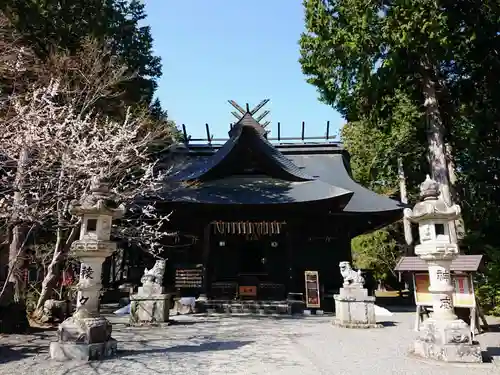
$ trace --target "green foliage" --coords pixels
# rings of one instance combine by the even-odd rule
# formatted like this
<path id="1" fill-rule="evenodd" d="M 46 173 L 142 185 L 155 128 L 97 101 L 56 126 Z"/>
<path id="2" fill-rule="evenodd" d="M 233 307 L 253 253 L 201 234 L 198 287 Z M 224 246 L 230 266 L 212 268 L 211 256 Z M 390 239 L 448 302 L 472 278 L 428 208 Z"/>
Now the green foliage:
<path id="1" fill-rule="evenodd" d="M 351 155 L 351 166 L 354 178 L 363 185 L 381 194 L 392 196 L 399 191 L 399 183 L 396 158 L 400 157 L 407 161 L 413 161 L 419 163 L 425 163 L 423 144 L 419 147 L 417 128 L 413 125 L 421 120 L 421 115 L 417 107 L 413 105 L 403 93 L 398 91 L 395 96 L 386 98 L 386 105 L 391 106 L 392 116 L 386 119 L 378 119 L 368 116 L 361 120 L 346 124 L 342 129 L 341 134 L 344 145 Z M 392 225 L 386 228 L 354 238 L 352 242 L 352 249 L 354 261 L 359 268 L 373 270 L 376 278 L 382 281 L 387 280 L 391 275 L 395 276 L 393 270 L 397 260 L 401 255 L 402 242 L 395 239 L 402 235 L 399 225 Z M 409 192 L 414 196 L 418 193 L 416 189 L 417 185 L 413 185 Z M 416 180 L 423 177 L 417 173 L 411 179 Z"/>
<path id="2" fill-rule="evenodd" d="M 389 228 L 384 228 L 369 234 L 361 235 L 352 240 L 353 261 L 357 268 L 362 269 L 368 269 L 373 270 L 375 279 L 384 281 L 391 275 L 395 276 L 394 269 L 397 260 L 400 256 L 399 246 Z"/>
<path id="3" fill-rule="evenodd" d="M 345 117 L 348 123 L 342 130 L 343 140 L 351 154 L 353 174 L 358 181 L 375 190 L 392 194 L 397 188 L 395 159 L 402 158 L 411 199 L 415 199 L 415 190 L 428 170 L 426 156 L 427 145 L 423 101 L 424 76 L 429 77 L 436 83 L 436 92 L 441 118 L 445 128 L 445 140 L 452 148 L 452 160 L 456 166 L 457 182 L 453 187 L 454 199 L 462 206 L 466 232 L 466 237 L 461 245 L 468 253 L 486 253 L 489 268 L 481 282 L 480 295 L 491 302 L 494 294 L 500 287 L 500 280 L 491 275 L 500 264 L 500 238 L 496 233 L 499 227 L 500 186 L 498 182 L 500 166 L 500 108 L 497 104 L 500 100 L 500 57 L 497 52 L 500 48 L 500 3 L 496 1 L 471 2 L 467 1 L 443 2 L 432 0 L 304 0 L 305 30 L 300 39 L 301 58 L 300 63 L 308 81 L 318 89 L 320 100 L 331 105 Z"/>
<path id="4" fill-rule="evenodd" d="M 309 82 L 317 87 L 322 101 L 332 105 L 350 121 L 356 121 L 364 114 L 379 111 L 382 117 L 389 117 L 390 113 L 385 113 L 383 96 L 394 95 L 399 88 L 405 92 L 421 106 L 421 80 L 423 72 L 455 57 L 450 52 L 449 33 L 461 27 L 450 24 L 447 13 L 442 10 L 434 0 L 383 0 L 379 1 L 361 0 L 304 0 L 306 29 L 300 38 L 301 54 L 300 62 Z"/>
<path id="5" fill-rule="evenodd" d="M 361 119 L 347 124 L 341 129 L 341 135 L 344 145 L 351 155 L 351 165 L 353 172 L 353 176 L 357 181 L 375 191 L 388 195 L 392 195 L 399 190 L 399 184 L 397 166 L 397 159 L 401 157 L 404 161 L 416 163 L 425 163 L 425 146 L 418 137 L 421 135 L 415 125 L 422 121 L 422 116 L 417 107 L 401 91 L 397 91 L 394 96 L 384 97 L 384 105 L 391 108 L 391 116 L 387 118 L 381 118 L 375 115 L 365 116 Z M 417 173 L 412 179 L 417 180 L 423 176 Z M 407 168 L 408 171 L 416 168 Z"/>
<path id="6" fill-rule="evenodd" d="M 47 58 L 52 54 L 59 51 L 66 51 L 71 55 L 75 54 L 81 47 L 83 42 L 88 38 L 94 38 L 107 45 L 122 61 L 128 68 L 128 74 L 135 73 L 135 78 L 122 83 L 120 89 L 124 93 L 107 105 L 114 107 L 120 107 L 136 105 L 148 105 L 152 102 L 154 92 L 157 86 L 156 80 L 161 76 L 161 65 L 160 58 L 153 55 L 153 41 L 149 27 L 141 24 L 146 16 L 143 3 L 136 0 L 8 0 L 3 2 L 0 8 L 8 17 L 25 40 L 28 45 L 32 46 L 41 58 Z"/>
<path id="7" fill-rule="evenodd" d="M 477 288 L 476 294 L 481 304 L 481 307 L 489 314 L 495 316 L 500 316 L 500 289 L 498 289 L 498 285 L 492 282 L 488 282 L 481 277 L 475 282 L 479 285 Z M 497 268 L 499 263 L 494 264 Z"/>
<path id="8" fill-rule="evenodd" d="M 490 248 L 485 251 L 489 256 L 490 260 L 487 264 L 484 273 L 478 275 L 476 279 L 477 286 L 477 294 L 481 302 L 483 308 L 489 313 L 493 315 L 500 316 L 500 250 Z"/>

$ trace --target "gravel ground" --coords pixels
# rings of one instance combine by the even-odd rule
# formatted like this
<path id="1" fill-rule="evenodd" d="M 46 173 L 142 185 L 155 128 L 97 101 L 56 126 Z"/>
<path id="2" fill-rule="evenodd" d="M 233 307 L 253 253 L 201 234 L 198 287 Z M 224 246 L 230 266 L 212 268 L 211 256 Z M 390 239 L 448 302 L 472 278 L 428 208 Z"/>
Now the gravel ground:
<path id="1" fill-rule="evenodd" d="M 73 362 L 59 363 L 47 359 L 49 342 L 54 339 L 54 331 L 30 335 L 12 335 L 0 337 L 0 375 L 65 375 L 69 374 L 88 375 L 122 375 L 177 374 L 189 375 L 200 374 L 212 375 L 225 374 L 322 375 L 363 374 L 378 375 L 402 374 L 435 375 L 480 375 L 500 374 L 500 367 L 495 366 L 496 362 L 472 366 L 431 363 L 410 357 L 407 351 L 415 334 L 412 330 L 414 313 L 396 313 L 384 329 L 358 330 L 336 328 L 331 325 L 332 318 L 327 316 L 315 316 L 299 318 L 245 317 L 204 317 L 186 316 L 174 317 L 178 323 L 164 328 L 127 327 L 116 317 L 113 336 L 119 341 L 119 352 L 116 358 L 98 362 L 78 363 Z M 492 332 L 476 336 L 486 350 L 500 356 L 500 333 Z"/>

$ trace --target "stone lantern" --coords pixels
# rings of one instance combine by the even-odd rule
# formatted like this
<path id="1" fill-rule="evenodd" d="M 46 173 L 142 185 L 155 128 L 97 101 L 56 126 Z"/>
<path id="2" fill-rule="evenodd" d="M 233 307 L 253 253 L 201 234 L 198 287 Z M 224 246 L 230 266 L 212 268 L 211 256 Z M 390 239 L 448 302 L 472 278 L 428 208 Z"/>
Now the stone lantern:
<path id="1" fill-rule="evenodd" d="M 78 202 L 73 202 L 70 211 L 73 215 L 80 216 L 82 220 L 80 236 L 71 246 L 71 254 L 81 261 L 80 276 L 78 285 L 77 308 L 73 316 L 61 323 L 58 330 L 58 341 L 50 344 L 50 353 L 52 358 L 60 360 L 69 359 L 86 360 L 99 358 L 113 354 L 116 350 L 116 341 L 111 338 L 111 325 L 108 320 L 99 315 L 99 304 L 101 288 L 102 267 L 104 260 L 116 250 L 116 244 L 110 240 L 112 220 L 123 216 L 125 209 L 123 205 L 118 206 L 109 191 L 109 184 L 101 177 L 97 177 L 91 180 L 90 194 L 86 195 Z"/>
<path id="2" fill-rule="evenodd" d="M 80 238 L 72 244 L 71 250 L 73 255 L 81 260 L 80 277 L 77 300 L 77 308 L 84 306 L 90 314 L 99 314 L 99 300 L 101 288 L 101 281 L 102 267 L 104 260 L 116 250 L 116 243 L 110 240 L 112 220 L 123 216 L 125 212 L 124 205 L 117 206 L 109 192 L 109 184 L 102 178 L 95 177 L 91 183 L 90 194 L 86 196 L 79 202 L 73 204 L 70 210 L 72 214 L 82 218 Z"/>
<path id="3" fill-rule="evenodd" d="M 452 283 L 450 270 L 452 261 L 456 258 L 459 252 L 458 244 L 452 242 L 450 235 L 449 223 L 457 219 L 460 215 L 460 209 L 459 205 L 448 206 L 440 196 L 439 184 L 428 176 L 420 187 L 420 193 L 421 201 L 417 203 L 413 209 L 405 209 L 404 215 L 409 220 L 419 225 L 419 231 L 420 243 L 415 246 L 415 254 L 427 263 L 429 275 L 429 291 L 433 296 L 433 315 L 424 322 L 421 334 L 414 343 L 414 353 L 422 357 L 451 362 L 482 362 L 481 349 L 479 345 L 472 342 L 472 334 L 468 325 L 462 320 L 458 319 L 454 312 L 453 299 L 454 287 Z"/>

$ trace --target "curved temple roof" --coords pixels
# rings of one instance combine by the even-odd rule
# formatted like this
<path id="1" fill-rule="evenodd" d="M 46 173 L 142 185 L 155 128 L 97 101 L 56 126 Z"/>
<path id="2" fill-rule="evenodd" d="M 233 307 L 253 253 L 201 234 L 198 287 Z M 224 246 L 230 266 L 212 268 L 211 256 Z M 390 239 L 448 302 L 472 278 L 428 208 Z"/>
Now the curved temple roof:
<path id="1" fill-rule="evenodd" d="M 241 204 L 252 205 L 278 205 L 296 203 L 320 202 L 322 201 L 335 203 L 335 207 L 344 208 L 354 194 L 347 190 L 333 186 L 318 180 L 295 182 L 271 178 L 267 176 L 235 176 L 196 184 L 179 189 L 174 189 L 169 195 L 169 201 L 176 202 L 221 205 Z"/>
<path id="2" fill-rule="evenodd" d="M 253 119 L 250 113 L 246 113 L 230 131 L 231 138 L 210 155 L 201 156 L 195 152 L 187 154 L 187 160 L 167 179 L 178 188 L 166 190 L 163 197 L 167 201 L 174 202 L 222 205 L 234 204 L 261 205 L 318 202 L 324 201 L 325 210 L 330 210 L 358 214 L 376 214 L 391 213 L 391 217 L 397 216 L 404 207 L 401 203 L 375 193 L 363 187 L 352 180 L 346 168 L 345 156 L 338 149 L 333 151 L 331 145 L 327 145 L 320 151 L 303 151 L 308 146 L 274 146 L 265 137 L 265 131 L 260 124 Z"/>
<path id="3" fill-rule="evenodd" d="M 361 213 L 381 213 L 389 211 L 401 211 L 405 206 L 399 202 L 376 193 L 364 187 L 353 180 L 346 169 L 346 163 L 344 155 L 340 154 L 334 154 L 306 155 L 300 154 L 298 155 L 290 155 L 290 159 L 298 166 L 303 168 L 306 172 L 317 177 L 320 181 L 346 189 L 354 193 L 352 198 L 344 209 L 344 212 Z"/>
<path id="4" fill-rule="evenodd" d="M 248 158 L 249 154 L 269 176 L 279 178 L 288 181 L 310 181 L 315 179 L 306 174 L 280 152 L 265 138 L 260 125 L 247 112 L 238 123 L 234 125 L 230 133 L 232 136 L 214 155 L 207 160 L 203 160 L 192 164 L 189 168 L 179 171 L 172 176 L 173 180 L 178 181 L 208 180 L 225 177 L 235 172 L 239 172 L 244 165 L 242 165 Z"/>

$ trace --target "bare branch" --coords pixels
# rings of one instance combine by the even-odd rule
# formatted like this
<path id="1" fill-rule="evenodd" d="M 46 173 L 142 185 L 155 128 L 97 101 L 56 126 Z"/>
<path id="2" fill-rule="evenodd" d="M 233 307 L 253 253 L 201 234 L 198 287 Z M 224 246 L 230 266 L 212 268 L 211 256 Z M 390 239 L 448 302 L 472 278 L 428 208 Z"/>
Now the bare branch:
<path id="1" fill-rule="evenodd" d="M 144 250 L 159 255 L 161 240 L 170 234 L 166 229 L 169 215 L 158 212 L 154 206 L 142 207 L 136 204 L 137 197 L 154 194 L 160 187 L 168 170 L 162 170 L 156 165 L 152 153 L 157 144 L 171 145 L 173 135 L 170 128 L 156 126 L 146 111 L 125 109 L 123 119 L 119 121 L 100 114 L 98 106 L 101 100 L 119 97 L 120 93 L 117 88 L 122 81 L 132 78 L 124 76 L 126 69 L 103 47 L 89 40 L 78 56 L 55 55 L 49 62 L 39 66 L 36 77 L 30 85 L 24 85 L 22 90 L 12 90 L 6 95 L 0 96 L 0 222 L 9 226 L 42 227 L 57 236 L 57 246 L 52 251 L 52 260 L 48 268 L 54 270 L 57 263 L 66 256 L 72 242 L 78 233 L 79 219 L 72 216 L 68 210 L 71 201 L 78 199 L 87 192 L 91 178 L 102 173 L 112 181 L 112 190 L 121 202 L 131 207 L 133 215 L 122 222 L 125 226 L 114 233 L 118 236 L 125 236 Z M 4 46 L 0 43 L 0 61 L 13 61 L 15 54 L 18 71 L 26 63 L 23 51 L 12 44 Z M 30 157 L 21 163 L 21 156 L 25 151 Z"/>

